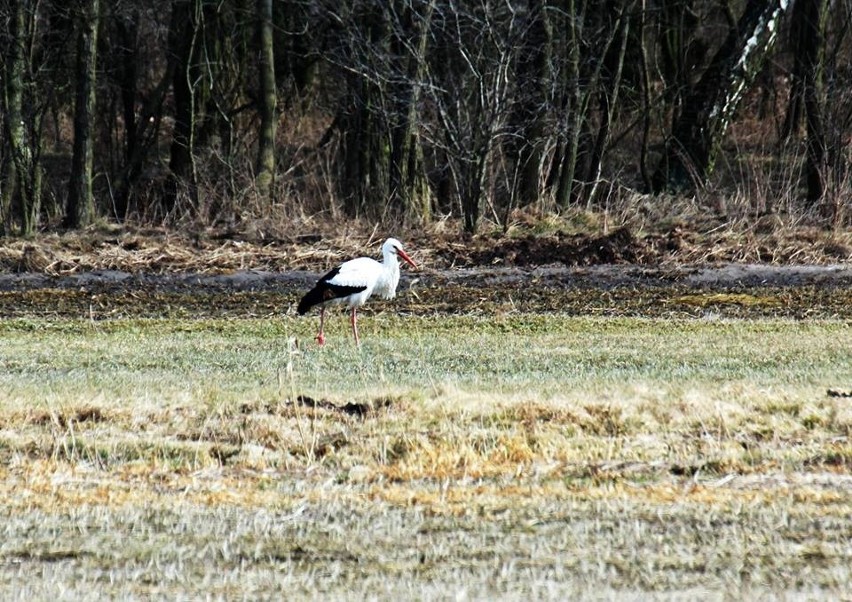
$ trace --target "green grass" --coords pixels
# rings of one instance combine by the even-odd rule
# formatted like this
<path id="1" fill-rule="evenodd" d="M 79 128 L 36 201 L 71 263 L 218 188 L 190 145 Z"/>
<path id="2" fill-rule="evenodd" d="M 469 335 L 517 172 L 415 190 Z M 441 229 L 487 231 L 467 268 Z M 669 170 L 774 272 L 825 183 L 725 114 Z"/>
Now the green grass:
<path id="1" fill-rule="evenodd" d="M 841 321 L 590 318 L 512 313 L 495 316 L 399 316 L 366 312 L 361 322 L 362 349 L 355 349 L 344 317 L 329 319 L 326 348 L 313 344 L 315 319 L 114 320 L 12 319 L 0 322 L 0 502 L 5 519 L 0 547 L 0 592 L 4 599 L 263 597 L 445 599 L 681 596 L 767 597 L 795 593 L 825 597 L 841 596 L 852 586 L 852 403 L 826 391 L 852 389 L 852 326 Z M 310 396 L 317 408 L 296 402 Z"/>

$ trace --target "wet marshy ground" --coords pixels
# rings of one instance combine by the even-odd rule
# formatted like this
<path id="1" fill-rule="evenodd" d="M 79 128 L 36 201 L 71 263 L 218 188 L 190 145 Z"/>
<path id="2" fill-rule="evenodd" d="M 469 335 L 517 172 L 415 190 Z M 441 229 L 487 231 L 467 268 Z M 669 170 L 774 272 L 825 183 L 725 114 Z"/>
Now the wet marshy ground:
<path id="1" fill-rule="evenodd" d="M 729 264 L 698 267 L 652 267 L 621 264 L 584 267 L 503 267 L 405 271 L 395 301 L 372 300 L 369 307 L 419 315 L 473 313 L 482 315 L 521 312 L 554 312 L 572 315 L 675 317 L 722 317 L 745 318 L 770 317 L 852 319 L 852 270 L 844 266 L 772 266 Z M 7 317 L 38 317 L 108 319 L 141 317 L 148 318 L 270 317 L 293 312 L 297 301 L 319 274 L 305 271 L 272 272 L 262 271 L 235 271 L 224 274 L 151 274 L 116 271 L 95 271 L 59 277 L 33 273 L 0 275 L 0 315 Z"/>

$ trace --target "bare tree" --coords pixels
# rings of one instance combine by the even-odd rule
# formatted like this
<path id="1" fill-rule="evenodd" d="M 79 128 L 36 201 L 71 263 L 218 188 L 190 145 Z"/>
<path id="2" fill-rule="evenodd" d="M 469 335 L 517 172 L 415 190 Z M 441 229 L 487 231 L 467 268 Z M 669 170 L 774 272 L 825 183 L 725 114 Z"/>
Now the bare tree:
<path id="1" fill-rule="evenodd" d="M 803 115 L 807 134 L 805 167 L 806 199 L 808 205 L 813 206 L 822 201 L 825 193 L 825 178 L 828 170 L 827 161 L 826 135 L 823 115 L 825 100 L 824 82 L 826 21 L 829 13 L 827 0 L 796 0 L 791 11 L 790 36 L 790 46 L 793 53 L 793 65 L 789 101 L 781 135 L 782 139 L 792 138 L 798 133 Z"/>
<path id="2" fill-rule="evenodd" d="M 823 77 L 824 72 L 825 30 L 828 4 L 827 0 L 798 0 L 797 4 L 804 4 L 801 43 L 796 49 L 802 56 L 800 60 L 804 63 L 804 104 L 807 128 L 806 180 L 807 184 L 806 201 L 812 207 L 822 201 L 825 191 L 825 177 L 827 170 L 826 136 L 823 115 L 824 94 Z"/>
<path id="3" fill-rule="evenodd" d="M 31 168 L 32 151 L 27 140 L 23 118 L 23 103 L 25 68 L 26 27 L 27 11 L 31 9 L 31 3 L 26 0 L 10 1 L 10 13 L 8 17 L 9 28 L 6 40 L 4 90 L 5 109 L 4 114 L 4 132 L 10 157 L 5 161 L 1 211 L 5 231 L 11 230 L 11 211 L 13 201 L 17 198 L 19 205 L 28 206 L 31 201 L 30 197 L 33 193 L 27 175 Z"/>
<path id="4" fill-rule="evenodd" d="M 8 50 L 6 57 L 6 114 L 4 124 L 11 159 L 7 165 L 5 199 L 3 203 L 4 221 L 8 225 L 11 219 L 10 210 L 16 205 L 18 209 L 22 234 L 28 236 L 35 232 L 41 207 L 41 193 L 42 173 L 40 161 L 41 150 L 40 139 L 33 136 L 35 129 L 29 118 L 37 116 L 31 112 L 27 115 L 24 109 L 26 89 L 31 87 L 33 65 L 28 50 L 33 42 L 33 31 L 36 7 L 30 0 L 13 0 L 10 4 L 10 30 Z"/>
<path id="5" fill-rule="evenodd" d="M 434 112 L 435 121 L 425 127 L 429 141 L 438 151 L 439 161 L 447 166 L 448 188 L 458 200 L 465 231 L 472 232 L 476 230 L 487 191 L 487 182 L 495 153 L 509 135 L 516 66 L 524 22 L 517 7 L 508 2 L 465 7 L 452 3 L 443 10 L 440 19 L 434 19 L 438 49 L 430 57 L 425 83 L 430 110 Z"/>
<path id="6" fill-rule="evenodd" d="M 430 38 L 434 0 L 399 0 L 384 7 L 368 1 L 356 0 L 347 5 L 336 3 L 325 8 L 330 25 L 330 50 L 326 56 L 338 82 L 343 83 L 334 121 L 321 145 L 337 137 L 338 192 L 349 214 L 378 216 L 390 211 L 396 215 L 418 221 L 430 219 L 431 205 L 420 133 L 423 73 L 426 69 L 427 42 Z"/>
<path id="7" fill-rule="evenodd" d="M 511 210 L 511 206 L 535 203 L 542 194 L 542 176 L 543 162 L 548 144 L 553 80 L 554 30 L 547 0 L 529 0 L 526 7 L 528 21 L 522 36 L 516 69 L 518 97 L 511 120 L 516 134 L 509 139 L 508 144 L 516 160 L 513 181 L 513 198 L 506 210 Z"/>
<path id="8" fill-rule="evenodd" d="M 337 190 L 349 215 L 381 211 L 389 196 L 390 135 L 387 119 L 385 87 L 390 73 L 387 64 L 390 26 L 387 11 L 372 2 L 355 1 L 349 6 L 335 3 L 335 7 L 328 7 L 327 12 L 337 34 L 334 44 L 327 55 L 342 90 L 333 124 L 326 135 L 326 139 L 336 134 L 339 138 L 337 161 Z"/>
<path id="9" fill-rule="evenodd" d="M 76 89 L 74 119 L 74 142 L 68 201 L 63 222 L 65 227 L 77 228 L 89 225 L 95 216 L 95 207 L 92 189 L 92 171 L 94 147 L 93 128 L 95 107 L 97 46 L 100 6 L 99 0 L 86 0 L 78 13 L 78 32 L 76 74 Z"/>
<path id="10" fill-rule="evenodd" d="M 429 187 L 426 176 L 424 155 L 419 133 L 420 127 L 421 84 L 426 68 L 426 53 L 432 18 L 437 0 L 432 0 L 427 4 L 405 3 L 398 12 L 392 9 L 392 35 L 390 45 L 393 67 L 393 71 L 396 75 L 389 84 L 390 122 L 390 134 L 391 148 L 389 182 L 390 203 L 404 215 L 416 221 L 427 222 L 431 217 L 431 203 Z"/>
<path id="11" fill-rule="evenodd" d="M 271 204 L 244 201 L 270 197 L 282 182 L 288 189 L 281 202 L 314 202 L 317 189 L 334 191 L 348 214 L 424 224 L 436 213 L 460 218 L 464 229 L 473 233 L 485 218 L 508 225 L 513 209 L 543 202 L 537 207 L 593 206 L 615 187 L 687 191 L 709 179 L 729 127 L 748 106 L 741 102 L 762 65 L 792 69 L 792 85 L 786 132 L 796 143 L 779 147 L 777 158 L 796 166 L 802 157 L 804 202 L 828 209 L 837 224 L 851 171 L 843 151 L 852 126 L 848 0 L 835 7 L 826 0 L 796 0 L 790 32 L 776 53 L 774 43 L 788 0 L 654 0 L 478 0 L 474 2 L 426 0 L 244 0 L 212 3 L 201 0 L 127 0 L 107 6 L 99 0 L 8 0 L 0 5 L 0 43 L 2 79 L 0 150 L 0 219 L 3 231 L 30 233 L 61 218 L 67 227 L 84 226 L 106 209 L 117 219 L 163 220 L 187 215 L 211 222 L 264 215 Z M 72 178 L 56 166 L 72 164 Z M 803 149 L 803 155 L 783 155 L 793 147 Z M 756 111 L 745 126 L 765 117 Z M 74 136 L 63 125 L 74 118 Z M 259 196 L 246 197 L 254 182 Z M 288 174 L 276 182 L 276 168 Z"/>
<path id="12" fill-rule="evenodd" d="M 179 196 L 184 189 L 187 193 L 192 207 L 197 208 L 199 204 L 197 168 L 194 155 L 197 131 L 197 113 L 198 101 L 196 94 L 198 83 L 203 80 L 199 72 L 198 49 L 202 14 L 202 0 L 173 0 L 170 30 L 170 50 L 175 62 L 172 85 L 175 109 L 174 122 L 169 164 L 170 176 L 169 187 L 163 200 L 163 208 L 167 214 L 173 211 L 176 207 Z"/>
<path id="13" fill-rule="evenodd" d="M 555 57 L 558 93 L 554 102 L 554 110 L 558 116 L 553 166 L 550 178 L 553 194 L 558 205 L 564 207 L 586 198 L 593 190 L 585 185 L 592 184 L 598 179 L 616 105 L 624 54 L 626 47 L 628 22 L 627 3 L 616 1 L 599 6 L 586 0 L 565 0 L 559 15 L 560 28 L 564 36 L 560 43 L 563 51 Z"/>
<path id="14" fill-rule="evenodd" d="M 277 101 L 276 97 L 274 48 L 273 43 L 273 19 L 272 0 L 257 0 L 258 42 L 260 92 L 259 97 L 259 111 L 261 119 L 258 141 L 258 154 L 255 178 L 259 196 L 269 200 L 275 176 L 275 141 L 277 114 L 276 109 Z"/>
<path id="15" fill-rule="evenodd" d="M 161 0 L 148 10 L 130 3 L 125 10 L 112 13 L 103 23 L 105 45 L 117 51 L 100 54 L 99 61 L 104 73 L 106 96 L 101 115 L 102 138 L 113 150 L 103 156 L 102 163 L 108 170 L 107 176 L 111 183 L 110 196 L 113 218 L 123 222 L 134 209 L 134 196 L 141 177 L 159 141 L 165 106 L 177 66 L 176 56 L 172 52 L 165 55 L 161 70 L 150 68 L 159 58 L 153 48 L 167 46 L 171 0 Z"/>
<path id="16" fill-rule="evenodd" d="M 602 30 L 611 32 L 611 40 L 607 41 L 603 58 L 599 89 L 594 91 L 597 96 L 598 109 L 597 114 L 597 133 L 592 137 L 593 141 L 585 163 L 584 183 L 576 199 L 579 204 L 587 203 L 593 200 L 600 185 L 603 161 L 610 139 L 614 117 L 619 107 L 619 95 L 621 90 L 622 78 L 631 22 L 630 14 L 634 8 L 635 2 L 617 0 L 609 4 L 610 9 L 602 14 L 603 23 Z"/>
<path id="17" fill-rule="evenodd" d="M 776 38 L 780 19 L 787 7 L 787 0 L 748 0 L 743 13 L 730 29 L 727 37 L 695 84 L 690 87 L 666 145 L 664 155 L 653 177 L 655 191 L 690 189 L 703 182 L 713 169 L 721 142 L 744 94 L 768 57 Z"/>

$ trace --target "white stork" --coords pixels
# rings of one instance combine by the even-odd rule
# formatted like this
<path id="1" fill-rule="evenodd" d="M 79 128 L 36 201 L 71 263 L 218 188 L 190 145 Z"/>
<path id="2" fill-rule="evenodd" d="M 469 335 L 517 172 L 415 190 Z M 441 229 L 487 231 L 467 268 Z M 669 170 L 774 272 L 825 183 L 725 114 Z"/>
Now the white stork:
<path id="1" fill-rule="evenodd" d="M 356 344 L 360 346 L 356 316 L 357 308 L 363 305 L 374 293 L 391 300 L 395 295 L 400 276 L 398 257 L 401 258 L 413 267 L 417 267 L 413 260 L 407 255 L 399 241 L 390 237 L 382 246 L 383 261 L 379 262 L 371 258 L 361 257 L 347 261 L 327 273 L 318 282 L 299 302 L 297 310 L 299 315 L 303 315 L 314 306 L 320 305 L 320 326 L 316 339 L 319 345 L 325 344 L 324 330 L 324 314 L 327 305 L 340 304 L 351 308 L 351 325 Z"/>

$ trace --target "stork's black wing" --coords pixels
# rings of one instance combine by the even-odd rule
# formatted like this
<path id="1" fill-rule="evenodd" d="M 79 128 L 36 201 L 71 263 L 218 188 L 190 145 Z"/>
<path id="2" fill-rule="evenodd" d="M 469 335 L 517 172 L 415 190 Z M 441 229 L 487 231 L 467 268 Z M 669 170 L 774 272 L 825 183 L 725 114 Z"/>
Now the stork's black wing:
<path id="1" fill-rule="evenodd" d="M 297 310 L 299 315 L 303 315 L 314 306 L 338 298 L 346 297 L 366 290 L 367 286 L 354 286 L 334 284 L 331 282 L 341 269 L 339 267 L 330 271 L 320 279 L 313 289 L 303 296 L 298 305 Z"/>

